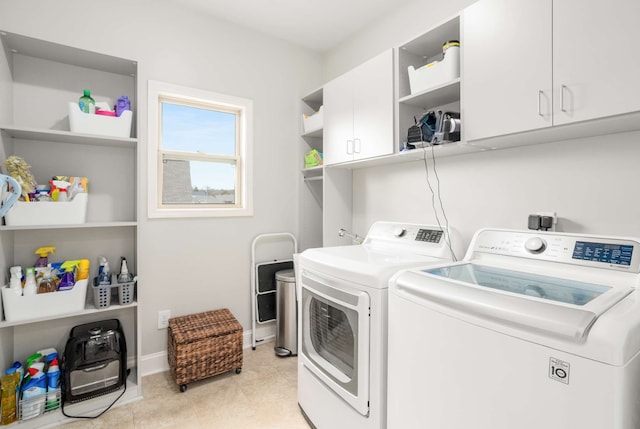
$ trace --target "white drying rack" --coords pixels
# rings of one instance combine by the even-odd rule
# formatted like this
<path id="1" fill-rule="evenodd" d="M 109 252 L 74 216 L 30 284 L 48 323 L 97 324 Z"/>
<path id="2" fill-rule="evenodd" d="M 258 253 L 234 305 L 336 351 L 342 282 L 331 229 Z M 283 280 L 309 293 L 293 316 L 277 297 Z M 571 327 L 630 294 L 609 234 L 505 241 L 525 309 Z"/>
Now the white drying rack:
<path id="1" fill-rule="evenodd" d="M 252 242 L 251 255 L 251 290 L 252 312 L 252 349 L 256 350 L 256 342 L 262 341 L 269 337 L 256 338 L 256 323 L 263 324 L 274 320 L 275 319 L 259 321 L 259 315 L 258 300 L 262 292 L 260 290 L 258 268 L 272 265 L 276 267 L 285 263 L 291 263 L 291 269 L 293 266 L 293 258 L 279 259 L 272 259 L 261 262 L 256 261 L 256 247 L 262 241 L 269 239 L 273 241 L 277 241 L 277 239 L 290 239 L 293 245 L 292 257 L 297 251 L 297 241 L 294 235 L 290 233 L 284 232 L 282 233 L 267 233 L 256 236 Z M 275 294 L 275 289 L 271 292 Z"/>

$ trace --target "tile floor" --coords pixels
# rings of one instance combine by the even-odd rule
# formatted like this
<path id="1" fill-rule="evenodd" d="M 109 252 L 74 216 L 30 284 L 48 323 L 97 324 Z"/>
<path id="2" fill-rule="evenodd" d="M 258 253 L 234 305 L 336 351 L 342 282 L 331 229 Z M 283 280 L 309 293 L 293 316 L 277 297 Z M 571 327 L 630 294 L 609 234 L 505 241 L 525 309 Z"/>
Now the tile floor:
<path id="1" fill-rule="evenodd" d="M 310 429 L 297 405 L 297 357 L 279 358 L 274 355 L 272 342 L 257 346 L 255 351 L 250 348 L 244 350 L 243 370 L 239 375 L 232 372 L 189 384 L 186 392 L 181 393 L 168 372 L 142 377 L 144 400 L 112 409 L 99 418 L 94 420 L 72 422 L 64 425 L 64 429 L 100 429 L 104 428 L 133 429 L 154 428 L 209 429 Z"/>

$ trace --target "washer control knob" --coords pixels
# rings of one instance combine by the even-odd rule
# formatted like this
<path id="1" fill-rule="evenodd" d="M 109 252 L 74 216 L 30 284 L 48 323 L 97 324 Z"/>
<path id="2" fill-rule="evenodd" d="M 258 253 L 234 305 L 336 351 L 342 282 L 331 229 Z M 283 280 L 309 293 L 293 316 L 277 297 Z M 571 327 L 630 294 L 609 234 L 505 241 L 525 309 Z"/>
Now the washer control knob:
<path id="1" fill-rule="evenodd" d="M 525 249 L 531 253 L 540 253 L 544 251 L 546 247 L 546 242 L 542 239 L 538 237 L 534 237 L 529 239 L 525 242 Z"/>
<path id="2" fill-rule="evenodd" d="M 394 227 L 392 231 L 393 235 L 397 237 L 401 237 L 405 235 L 406 231 L 406 229 L 405 228 L 401 226 L 396 226 L 398 227 Z"/>

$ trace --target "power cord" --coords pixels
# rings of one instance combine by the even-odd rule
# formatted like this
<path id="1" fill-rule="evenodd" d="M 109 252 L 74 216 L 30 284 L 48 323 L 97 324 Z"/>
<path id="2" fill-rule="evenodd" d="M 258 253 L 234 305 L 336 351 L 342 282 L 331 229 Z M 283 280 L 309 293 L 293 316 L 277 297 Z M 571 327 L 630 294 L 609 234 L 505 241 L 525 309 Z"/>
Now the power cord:
<path id="1" fill-rule="evenodd" d="M 440 187 L 440 181 L 436 167 L 436 158 L 434 150 L 434 144 L 430 142 L 431 152 L 431 156 L 433 164 L 433 171 L 436 179 L 437 195 L 441 211 L 445 221 L 446 232 L 445 237 L 445 241 L 452 257 L 452 261 L 456 262 L 457 258 L 453 250 L 450 236 L 449 235 L 449 221 L 444 208 L 441 196 Z M 440 229 L 444 231 L 438 214 L 438 209 L 435 201 L 436 195 L 429 179 L 429 170 L 427 158 L 427 151 L 425 146 L 423 144 L 423 161 L 425 169 L 426 179 L 431 195 L 432 206 L 436 221 Z"/>
<path id="2" fill-rule="evenodd" d="M 61 401 L 61 411 L 64 416 L 68 418 L 85 419 L 94 419 L 98 418 L 111 409 L 114 404 L 125 394 L 127 386 L 126 380 L 125 378 L 124 388 L 121 394 L 105 409 L 98 414 L 94 416 L 80 416 L 70 415 L 65 412 L 64 407 L 65 401 L 64 396 Z M 129 372 L 127 369 L 127 376 Z M 64 388 L 63 391 L 64 393 Z"/>

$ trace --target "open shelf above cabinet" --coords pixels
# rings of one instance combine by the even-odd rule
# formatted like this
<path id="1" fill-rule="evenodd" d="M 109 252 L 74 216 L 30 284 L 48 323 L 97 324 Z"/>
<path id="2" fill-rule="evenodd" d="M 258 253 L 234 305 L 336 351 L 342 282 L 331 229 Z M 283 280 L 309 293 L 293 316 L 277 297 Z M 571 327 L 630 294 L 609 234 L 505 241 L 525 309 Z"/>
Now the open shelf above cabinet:
<path id="1" fill-rule="evenodd" d="M 401 104 L 415 106 L 427 110 L 432 108 L 459 101 L 460 99 L 460 78 L 456 78 L 456 79 L 433 88 L 403 97 L 397 101 Z"/>

